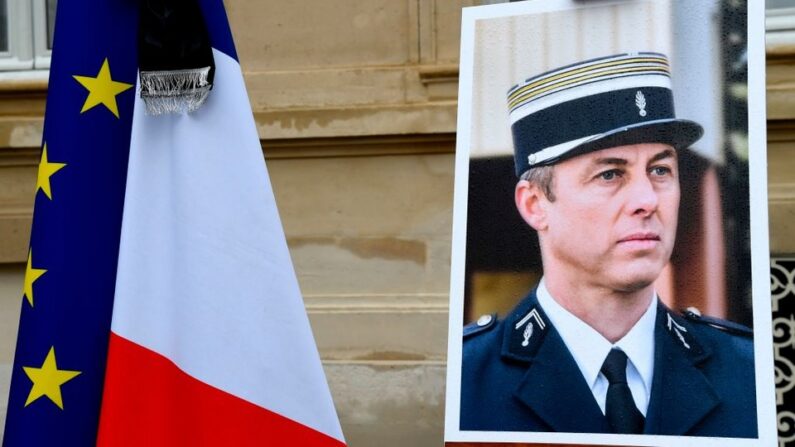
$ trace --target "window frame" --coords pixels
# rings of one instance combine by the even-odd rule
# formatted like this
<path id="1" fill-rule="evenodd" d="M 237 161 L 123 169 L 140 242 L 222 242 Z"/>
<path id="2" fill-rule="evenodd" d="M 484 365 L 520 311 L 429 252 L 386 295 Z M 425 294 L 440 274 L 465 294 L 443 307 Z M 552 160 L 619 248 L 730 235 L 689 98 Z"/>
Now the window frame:
<path id="1" fill-rule="evenodd" d="M 33 69 L 33 44 L 32 39 L 26 38 L 23 24 L 31 23 L 32 17 L 31 1 L 8 0 L 6 6 L 7 10 L 8 50 L 0 52 L 0 70 L 25 70 Z"/>
<path id="2" fill-rule="evenodd" d="M 47 47 L 49 42 L 48 33 L 47 0 L 33 0 L 32 4 L 33 8 L 31 20 L 33 25 L 32 35 L 33 39 L 33 59 L 34 69 L 49 69 L 51 57 L 51 49 Z"/>
<path id="3" fill-rule="evenodd" d="M 51 51 L 48 47 L 47 30 L 47 0 L 7 0 L 6 6 L 7 10 L 8 51 L 0 51 L 0 73 L 4 72 L 49 69 L 51 55 Z"/>
<path id="4" fill-rule="evenodd" d="M 785 8 L 772 8 L 766 10 L 766 42 L 767 46 L 778 46 L 791 45 L 795 44 L 795 7 L 787 7 Z"/>

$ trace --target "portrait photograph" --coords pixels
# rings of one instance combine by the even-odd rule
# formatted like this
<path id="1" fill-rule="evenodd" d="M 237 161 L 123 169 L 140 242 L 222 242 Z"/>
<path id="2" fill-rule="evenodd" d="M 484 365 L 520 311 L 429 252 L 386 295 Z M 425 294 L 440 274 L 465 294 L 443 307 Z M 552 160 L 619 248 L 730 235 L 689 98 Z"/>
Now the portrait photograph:
<path id="1" fill-rule="evenodd" d="M 681 1 L 677 0 L 531 0 L 469 8 L 463 12 L 456 155 L 445 432 L 446 446 L 522 444 L 752 446 L 776 443 L 767 221 L 763 7 L 744 0 Z"/>

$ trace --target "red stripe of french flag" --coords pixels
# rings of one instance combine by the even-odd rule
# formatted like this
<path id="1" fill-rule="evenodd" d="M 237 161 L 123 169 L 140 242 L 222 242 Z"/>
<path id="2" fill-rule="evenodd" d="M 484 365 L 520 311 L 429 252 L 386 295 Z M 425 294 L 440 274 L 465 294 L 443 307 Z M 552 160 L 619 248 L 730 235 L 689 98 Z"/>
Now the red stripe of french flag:
<path id="1" fill-rule="evenodd" d="M 114 354 L 108 364 L 106 385 L 111 391 L 104 400 L 102 424 L 97 445 L 118 447 L 199 445 L 261 446 L 266 445 L 297 446 L 340 447 L 345 445 L 338 440 L 308 427 L 199 381 L 182 371 L 167 358 L 116 335 L 111 335 L 110 348 Z"/>

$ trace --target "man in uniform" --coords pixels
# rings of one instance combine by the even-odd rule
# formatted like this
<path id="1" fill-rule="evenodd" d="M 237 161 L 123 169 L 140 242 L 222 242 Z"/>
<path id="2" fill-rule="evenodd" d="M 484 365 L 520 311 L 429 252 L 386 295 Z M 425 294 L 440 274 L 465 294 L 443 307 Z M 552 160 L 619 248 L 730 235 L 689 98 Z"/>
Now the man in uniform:
<path id="1" fill-rule="evenodd" d="M 589 60 L 539 75 L 511 89 L 508 94 L 518 180 L 514 198 L 520 215 L 538 234 L 544 270 L 543 279 L 503 321 L 487 315 L 464 329 L 460 430 L 497 431 L 541 431 L 678 435 L 757 438 L 756 404 L 752 334 L 746 327 L 688 312 L 683 317 L 664 306 L 652 286 L 671 257 L 675 238 L 680 197 L 678 154 L 702 136 L 702 127 L 694 122 L 675 118 L 666 56 L 655 53 L 634 53 Z"/>

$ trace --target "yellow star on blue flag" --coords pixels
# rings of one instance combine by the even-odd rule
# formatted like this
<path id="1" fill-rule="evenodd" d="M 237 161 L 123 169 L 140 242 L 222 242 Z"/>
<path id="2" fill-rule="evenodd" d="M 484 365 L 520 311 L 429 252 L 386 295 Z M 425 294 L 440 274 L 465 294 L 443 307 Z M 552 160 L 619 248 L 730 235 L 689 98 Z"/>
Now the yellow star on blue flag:
<path id="1" fill-rule="evenodd" d="M 62 397 L 61 386 L 79 375 L 81 371 L 62 370 L 58 369 L 57 364 L 55 350 L 53 345 L 50 349 L 41 367 L 23 367 L 25 373 L 33 384 L 25 404 L 26 407 L 40 398 L 45 396 L 63 411 L 64 407 Z"/>
<path id="2" fill-rule="evenodd" d="M 74 78 L 90 92 L 80 112 L 83 113 L 101 104 L 109 110 L 119 119 L 119 113 L 116 98 L 117 95 L 133 87 L 131 84 L 116 81 L 112 79 L 109 61 L 105 57 L 99 72 L 96 77 L 73 75 Z"/>
<path id="3" fill-rule="evenodd" d="M 41 190 L 51 201 L 53 197 L 52 195 L 50 179 L 53 175 L 66 166 L 66 163 L 59 163 L 48 161 L 47 146 L 45 142 L 42 152 L 41 160 L 39 166 L 37 178 L 37 190 Z"/>
<path id="4" fill-rule="evenodd" d="M 45 274 L 48 270 L 44 269 L 34 268 L 32 265 L 32 248 L 29 252 L 24 280 L 23 295 L 28 301 L 32 308 L 34 304 L 33 297 L 33 285 L 39 277 Z"/>

